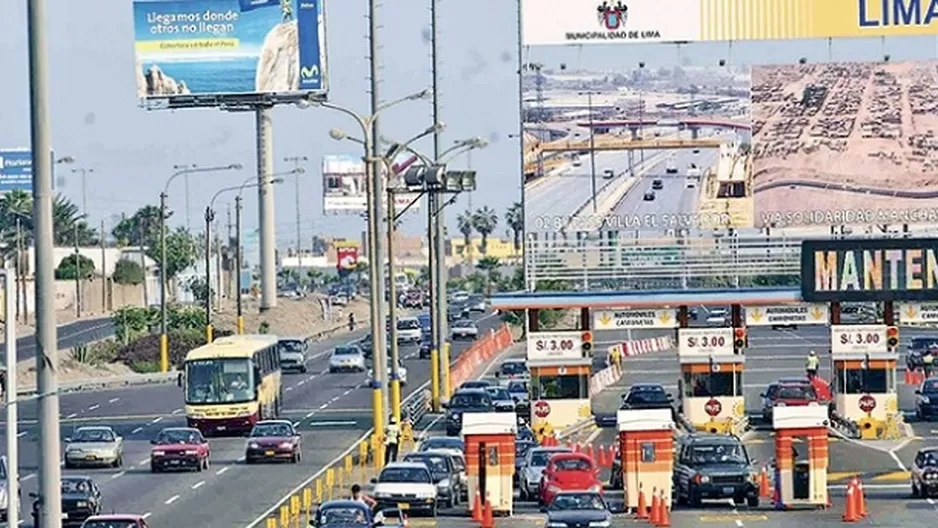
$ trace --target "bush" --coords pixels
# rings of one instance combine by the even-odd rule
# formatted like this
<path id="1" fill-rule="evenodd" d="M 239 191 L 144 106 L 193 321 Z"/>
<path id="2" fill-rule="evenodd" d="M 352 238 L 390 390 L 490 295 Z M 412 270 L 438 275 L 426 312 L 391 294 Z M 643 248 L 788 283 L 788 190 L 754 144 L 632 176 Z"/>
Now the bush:
<path id="1" fill-rule="evenodd" d="M 123 307 L 115 310 L 111 316 L 111 320 L 114 327 L 116 336 L 123 344 L 127 344 L 136 339 L 148 333 L 151 326 L 159 323 L 159 310 L 155 308 L 131 307 Z"/>
<path id="2" fill-rule="evenodd" d="M 154 372 L 153 367 L 158 371 L 160 363 L 160 335 L 149 335 L 135 340 L 121 347 L 116 355 L 116 360 L 126 365 L 137 372 Z M 204 329 L 187 329 L 185 330 L 174 330 L 169 332 L 169 358 L 171 367 L 181 365 L 187 353 L 193 349 L 206 344 L 205 333 Z M 215 330 L 215 338 L 231 336 L 233 332 L 226 330 Z"/>
<path id="3" fill-rule="evenodd" d="M 76 255 L 72 254 L 63 258 L 60 262 L 55 271 L 55 278 L 58 280 L 76 280 L 79 274 L 79 268 L 80 265 L 81 279 L 89 279 L 95 274 L 95 266 L 93 261 L 82 255 L 77 255 L 77 261 L 79 266 L 76 266 Z"/>
<path id="4" fill-rule="evenodd" d="M 145 278 L 145 271 L 139 263 L 126 259 L 122 259 L 117 261 L 112 277 L 113 281 L 117 284 L 128 285 L 138 285 L 144 282 Z"/>
<path id="5" fill-rule="evenodd" d="M 203 308 L 197 307 L 185 307 L 169 306 L 167 316 L 167 326 L 170 331 L 177 330 L 204 330 L 206 323 L 205 312 Z"/>
<path id="6" fill-rule="evenodd" d="M 72 348 L 72 356 L 74 360 L 80 363 L 94 366 L 111 363 L 116 360 L 120 345 L 115 339 L 108 339 L 107 340 L 83 344 Z"/>

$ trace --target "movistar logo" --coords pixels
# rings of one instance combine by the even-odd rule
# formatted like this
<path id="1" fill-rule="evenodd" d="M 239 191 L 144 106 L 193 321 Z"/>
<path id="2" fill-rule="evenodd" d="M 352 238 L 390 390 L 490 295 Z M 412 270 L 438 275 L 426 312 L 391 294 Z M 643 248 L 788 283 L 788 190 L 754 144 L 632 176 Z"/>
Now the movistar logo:
<path id="1" fill-rule="evenodd" d="M 320 69 L 319 65 L 315 65 L 308 67 L 301 67 L 301 75 L 304 79 L 319 78 L 320 74 Z"/>

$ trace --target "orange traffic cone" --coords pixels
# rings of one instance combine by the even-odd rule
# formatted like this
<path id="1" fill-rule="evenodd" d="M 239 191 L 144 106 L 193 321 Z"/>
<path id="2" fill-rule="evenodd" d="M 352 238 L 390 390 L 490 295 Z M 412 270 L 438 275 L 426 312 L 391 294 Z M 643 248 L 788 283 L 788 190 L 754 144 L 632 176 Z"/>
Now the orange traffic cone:
<path id="1" fill-rule="evenodd" d="M 856 476 L 856 482 L 855 486 L 857 498 L 857 512 L 860 517 L 864 518 L 868 516 L 868 512 L 866 508 L 865 499 L 865 493 L 862 481 Z"/>
<path id="2" fill-rule="evenodd" d="M 906 385 L 910 385 L 914 384 L 913 375 L 912 376 L 912 371 L 906 368 L 904 378 L 904 382 Z"/>
<path id="3" fill-rule="evenodd" d="M 472 520 L 476 522 L 481 522 L 483 519 L 483 506 L 482 506 L 480 494 L 476 492 L 472 508 Z"/>
<path id="4" fill-rule="evenodd" d="M 483 517 L 481 523 L 481 528 L 495 528 L 493 510 L 491 502 L 488 500 L 486 500 L 483 511 Z"/>
<path id="5" fill-rule="evenodd" d="M 586 446 L 586 448 L 585 453 L 587 457 L 594 460 L 595 463 L 596 459 L 594 456 L 595 455 L 593 447 L 590 443 L 589 445 Z"/>
<path id="6" fill-rule="evenodd" d="M 768 472 L 767 467 L 763 465 L 760 475 L 759 494 L 761 498 L 770 498 L 772 494 L 769 486 L 768 477 Z"/>
<path id="7" fill-rule="evenodd" d="M 659 501 L 659 508 L 658 521 L 656 526 L 661 527 L 671 527 L 670 522 L 669 507 L 666 501 L 664 491 L 663 489 L 661 492 L 661 497 Z"/>
<path id="8" fill-rule="evenodd" d="M 655 527 L 659 521 L 659 497 L 657 493 L 657 489 L 653 487 L 652 495 L 651 506 L 649 518 L 649 523 Z"/>
<path id="9" fill-rule="evenodd" d="M 649 519 L 649 514 L 644 493 L 642 488 L 642 484 L 639 483 L 638 499 L 638 503 L 636 511 L 636 519 Z"/>
<path id="10" fill-rule="evenodd" d="M 859 521 L 861 518 L 858 513 L 856 494 L 856 489 L 853 481 L 848 483 L 846 497 L 845 510 L 842 519 L 843 522 L 853 523 Z"/>

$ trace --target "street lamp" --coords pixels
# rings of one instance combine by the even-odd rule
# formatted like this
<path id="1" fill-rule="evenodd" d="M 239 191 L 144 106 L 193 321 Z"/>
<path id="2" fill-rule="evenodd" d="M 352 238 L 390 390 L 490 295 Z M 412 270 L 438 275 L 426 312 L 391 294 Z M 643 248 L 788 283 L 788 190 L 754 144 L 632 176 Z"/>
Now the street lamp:
<path id="1" fill-rule="evenodd" d="M 592 204 L 593 212 L 597 213 L 596 188 L 596 170 L 595 147 L 594 138 L 595 134 L 594 127 L 593 104 L 593 95 L 600 95 L 600 92 L 589 91 L 585 92 L 579 92 L 579 95 L 586 95 L 588 99 L 588 117 L 589 135 L 590 167 L 591 188 Z"/>
<path id="2" fill-rule="evenodd" d="M 231 171 L 237 171 L 243 168 L 241 164 L 228 165 L 200 168 L 192 166 L 177 169 L 166 182 L 160 196 L 160 300 L 161 308 L 160 321 L 161 333 L 160 337 L 161 363 L 161 372 L 169 372 L 169 348 L 167 328 L 167 286 L 166 263 L 167 258 L 166 251 L 166 222 L 168 218 L 166 201 L 170 184 L 179 176 L 197 173 Z"/>
<path id="3" fill-rule="evenodd" d="M 388 284 L 389 327 L 390 331 L 389 342 L 391 353 L 391 372 L 390 395 L 391 413 L 397 423 L 401 423 L 401 409 L 402 399 L 400 381 L 397 371 L 397 366 L 400 362 L 399 347 L 397 341 L 397 306 L 396 269 L 394 255 L 394 235 L 396 231 L 396 224 L 395 199 L 391 185 L 391 179 L 398 174 L 394 169 L 393 161 L 412 144 L 427 136 L 441 132 L 446 126 L 442 123 L 437 123 L 403 143 L 391 142 L 382 137 L 382 141 L 390 143 L 391 147 L 381 160 L 385 167 L 388 179 L 386 191 L 387 207 L 387 224 Z M 350 137 L 342 130 L 334 128 L 330 132 L 330 137 L 338 141 L 347 139 L 355 143 L 364 144 L 363 140 Z"/>
<path id="4" fill-rule="evenodd" d="M 76 304 L 76 316 L 80 320 L 82 309 L 82 292 L 81 283 L 82 279 L 79 243 L 79 225 L 81 221 L 87 218 L 87 214 L 83 214 L 74 218 L 73 225 L 73 237 L 75 265 L 76 273 L 75 278 Z"/>
<path id="5" fill-rule="evenodd" d="M 301 216 L 300 183 L 300 174 L 306 171 L 299 165 L 308 161 L 307 157 L 303 156 L 295 156 L 293 157 L 285 157 L 284 161 L 290 163 L 294 163 L 295 168 L 293 174 L 295 175 L 294 180 L 295 186 L 294 190 L 295 198 L 296 232 L 296 249 L 298 261 L 298 268 L 302 269 L 301 243 L 302 239 Z"/>
<path id="6" fill-rule="evenodd" d="M 87 174 L 94 173 L 94 169 L 77 168 L 71 170 L 71 173 L 76 174 L 81 174 L 81 185 L 82 207 L 82 213 L 87 215 Z"/>
<path id="7" fill-rule="evenodd" d="M 377 106 L 372 115 L 362 116 L 350 109 L 326 102 L 303 98 L 298 104 L 302 109 L 314 106 L 336 110 L 349 116 L 358 124 L 362 132 L 367 186 L 369 190 L 367 203 L 368 211 L 368 246 L 370 286 L 370 322 L 374 353 L 374 379 L 372 383 L 374 407 L 373 411 L 374 429 L 379 434 L 384 431 L 384 414 L 388 404 L 388 388 L 385 383 L 387 359 L 386 336 L 384 329 L 383 302 L 384 288 L 383 273 L 384 269 L 381 247 L 379 214 L 382 195 L 382 180 L 378 177 L 382 163 L 376 143 L 381 139 L 375 137 L 375 125 L 380 114 L 390 108 L 406 102 L 430 98 L 433 94 L 432 90 L 426 89 Z M 391 369 L 392 375 L 396 376 L 397 367 L 393 365 Z M 333 133 L 329 133 L 333 138 L 338 139 Z M 379 453 L 380 460 L 383 453 Z"/>
<path id="8" fill-rule="evenodd" d="M 211 262 L 211 224 L 215 217 L 214 208 L 215 200 L 222 194 L 226 192 L 237 191 L 241 191 L 245 188 L 259 187 L 262 182 L 255 182 L 247 185 L 231 186 L 220 189 L 214 194 L 205 210 L 205 287 L 206 287 L 205 296 L 206 336 L 208 344 L 213 341 L 212 311 L 211 272 L 210 274 Z M 283 178 L 276 178 L 269 181 L 272 184 L 278 184 L 283 182 Z M 243 319 L 239 313 L 239 326 L 241 331 L 239 333 L 243 333 Z M 239 292 L 239 302 L 240 300 L 240 290 Z M 238 243 L 240 246 L 240 239 Z"/>

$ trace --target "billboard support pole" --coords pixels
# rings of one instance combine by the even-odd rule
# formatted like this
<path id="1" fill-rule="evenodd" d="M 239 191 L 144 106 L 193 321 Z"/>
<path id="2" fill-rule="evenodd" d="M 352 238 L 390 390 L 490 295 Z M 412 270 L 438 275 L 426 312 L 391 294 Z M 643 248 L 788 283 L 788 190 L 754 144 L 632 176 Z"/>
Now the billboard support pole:
<path id="1" fill-rule="evenodd" d="M 258 191 L 261 261 L 261 300 L 260 311 L 264 312 L 277 306 L 276 287 L 275 240 L 274 225 L 274 205 L 273 186 L 271 182 L 273 170 L 273 148 L 271 106 L 259 105 L 255 107 L 256 118 Z"/>
<path id="2" fill-rule="evenodd" d="M 242 199 L 240 193 L 235 197 L 235 228 L 236 246 L 235 250 L 236 270 L 236 295 L 237 317 L 237 335 L 244 335 L 244 322 L 242 300 L 242 264 L 243 260 L 242 253 L 242 221 L 241 217 L 242 205 Z"/>
<path id="3" fill-rule="evenodd" d="M 430 268 L 435 270 L 433 276 L 435 280 L 431 293 L 431 303 L 435 309 L 435 317 L 430 316 L 435 322 L 436 332 L 433 345 L 439 353 L 446 344 L 447 326 L 446 285 L 447 269 L 445 263 L 445 249 L 443 203 L 439 194 L 431 191 L 428 210 L 430 223 L 428 227 L 432 231 L 430 253 L 431 263 Z M 432 105 L 433 123 L 441 123 L 440 78 L 440 59 L 438 47 L 439 37 L 439 9 L 438 0 L 431 0 L 431 49 L 432 71 Z M 442 130 L 436 129 L 433 135 L 433 154 L 435 163 L 439 164 L 442 154 Z"/>
<path id="4" fill-rule="evenodd" d="M 39 434 L 38 500 L 39 508 L 38 525 L 50 528 L 61 528 L 61 491 L 59 402 L 57 372 L 58 366 L 57 334 L 55 310 L 54 250 L 52 182 L 52 168 L 48 94 L 48 53 L 46 33 L 46 0 L 28 0 L 28 21 L 32 163 L 33 215 L 35 226 L 35 264 L 36 357 Z"/>

